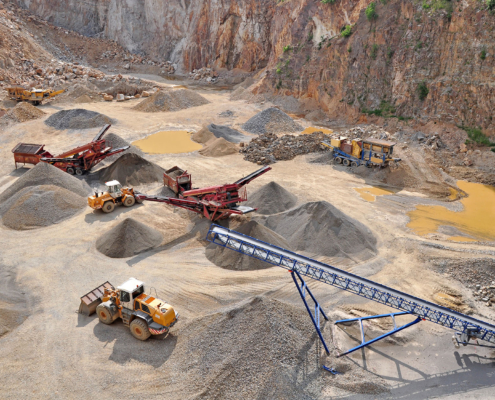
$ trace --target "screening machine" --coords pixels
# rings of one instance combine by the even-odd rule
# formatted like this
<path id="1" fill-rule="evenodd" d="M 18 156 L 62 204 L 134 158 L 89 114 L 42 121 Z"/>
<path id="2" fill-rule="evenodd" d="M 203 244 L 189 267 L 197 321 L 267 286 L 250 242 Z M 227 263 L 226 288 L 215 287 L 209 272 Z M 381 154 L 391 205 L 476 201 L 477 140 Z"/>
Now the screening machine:
<path id="1" fill-rule="evenodd" d="M 423 320 L 432 322 L 457 331 L 453 338 L 454 346 L 473 344 L 469 341 L 478 339 L 488 342 L 489 345 L 476 344 L 483 347 L 495 347 L 495 325 L 449 309 L 353 274 L 282 248 L 261 241 L 249 236 L 212 224 L 206 238 L 210 242 L 289 270 L 321 341 L 327 353 L 330 354 L 320 329 L 320 314 L 325 320 L 329 320 L 304 281 L 303 276 L 311 278 L 388 306 L 400 311 L 395 313 L 337 321 L 334 324 L 351 322 L 355 321 L 360 323 L 362 336 L 362 344 L 339 355 L 339 357 L 348 354 L 378 341 L 399 331 L 407 328 Z M 392 317 L 394 328 L 390 332 L 368 341 L 364 338 L 362 320 L 381 318 Z M 409 314 L 417 318 L 413 321 L 398 328 L 395 322 L 395 316 Z M 314 302 L 314 314 L 311 310 L 306 300 L 306 291 Z"/>

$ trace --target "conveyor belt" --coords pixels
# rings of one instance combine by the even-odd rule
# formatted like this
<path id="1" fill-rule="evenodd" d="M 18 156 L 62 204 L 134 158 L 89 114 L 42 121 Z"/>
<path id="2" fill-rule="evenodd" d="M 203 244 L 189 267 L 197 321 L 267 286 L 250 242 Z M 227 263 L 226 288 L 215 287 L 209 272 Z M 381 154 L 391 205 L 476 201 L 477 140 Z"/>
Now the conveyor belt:
<path id="1" fill-rule="evenodd" d="M 421 317 L 421 318 L 486 341 L 495 343 L 495 325 L 488 323 L 394 289 L 309 258 L 279 247 L 261 241 L 246 235 L 212 224 L 206 239 L 211 242 L 286 269 L 295 270 L 300 274 L 331 285 L 393 308 Z"/>

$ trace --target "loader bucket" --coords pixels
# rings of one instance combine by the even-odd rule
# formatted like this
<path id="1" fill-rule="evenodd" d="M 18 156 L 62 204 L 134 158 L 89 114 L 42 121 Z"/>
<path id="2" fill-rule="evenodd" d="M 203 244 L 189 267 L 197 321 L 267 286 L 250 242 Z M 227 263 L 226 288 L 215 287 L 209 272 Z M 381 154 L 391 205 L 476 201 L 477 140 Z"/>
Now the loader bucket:
<path id="1" fill-rule="evenodd" d="M 106 289 L 114 289 L 113 285 L 111 285 L 108 281 L 81 297 L 81 301 L 79 309 L 79 313 L 81 313 L 89 316 L 95 312 L 98 305 L 102 302 L 101 298 L 103 297 L 104 291 Z"/>

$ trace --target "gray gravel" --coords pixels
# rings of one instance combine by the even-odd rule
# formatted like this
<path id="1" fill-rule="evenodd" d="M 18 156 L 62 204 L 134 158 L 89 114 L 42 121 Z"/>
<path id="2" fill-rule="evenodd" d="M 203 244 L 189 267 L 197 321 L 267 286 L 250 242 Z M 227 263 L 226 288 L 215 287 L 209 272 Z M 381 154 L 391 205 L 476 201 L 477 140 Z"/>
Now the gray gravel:
<path id="1" fill-rule="evenodd" d="M 253 134 L 276 133 L 291 133 L 303 131 L 303 127 L 295 122 L 291 117 L 282 111 L 276 108 L 269 108 L 257 114 L 247 121 L 242 128 L 246 131 Z"/>
<path id="2" fill-rule="evenodd" d="M 129 153 L 129 154 L 124 153 L 124 154 L 109 166 L 96 172 L 101 183 L 113 180 L 118 180 L 122 185 L 133 186 L 148 183 L 158 182 L 163 180 L 163 168 L 143 158 L 136 154 Z"/>
<path id="3" fill-rule="evenodd" d="M 50 116 L 45 122 L 47 125 L 59 130 L 72 129 L 85 129 L 101 127 L 106 124 L 111 124 L 112 120 L 108 117 L 102 114 L 96 112 L 83 109 L 74 109 L 70 110 L 62 110 Z"/>
<path id="4" fill-rule="evenodd" d="M 234 143 L 246 142 L 250 140 L 249 137 L 234 129 L 227 126 L 211 124 L 208 126 L 208 130 L 214 134 L 218 138 L 223 138 L 228 141 Z"/>
<path id="5" fill-rule="evenodd" d="M 262 187 L 257 191 L 248 197 L 249 199 L 245 205 L 257 208 L 257 214 L 274 214 L 288 210 L 296 205 L 297 201 L 297 197 L 275 182 L 272 181 Z"/>
<path id="6" fill-rule="evenodd" d="M 104 136 L 107 145 L 115 149 L 126 146 L 130 146 L 130 148 L 123 153 L 120 153 L 106 158 L 104 161 L 107 164 L 112 163 L 123 155 L 128 154 L 136 154 L 144 158 L 145 153 L 137 147 L 131 144 L 116 134 L 110 133 Z"/>

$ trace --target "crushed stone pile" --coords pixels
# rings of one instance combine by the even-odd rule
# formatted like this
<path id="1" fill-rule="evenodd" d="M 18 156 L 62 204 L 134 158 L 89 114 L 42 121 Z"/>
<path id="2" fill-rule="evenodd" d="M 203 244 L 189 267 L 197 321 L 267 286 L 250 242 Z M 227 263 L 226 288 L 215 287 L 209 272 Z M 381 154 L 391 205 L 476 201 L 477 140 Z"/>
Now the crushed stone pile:
<path id="1" fill-rule="evenodd" d="M 168 363 L 174 365 L 175 376 L 184 378 L 189 384 L 188 388 L 195 398 L 214 399 L 277 399 L 296 400 L 321 398 L 320 394 L 331 386 L 357 393 L 378 394 L 387 390 L 383 380 L 346 359 L 327 359 L 323 361 L 330 367 L 334 367 L 342 374 L 337 376 L 344 379 L 330 379 L 328 375 L 321 372 L 321 359 L 318 359 L 317 340 L 314 339 L 314 329 L 303 306 L 296 306 L 263 296 L 256 296 L 222 309 L 214 313 L 191 320 L 177 326 L 179 340 Z M 328 324 L 323 328 L 325 339 L 333 351 L 332 334 Z"/>
<path id="2" fill-rule="evenodd" d="M 199 150 L 199 153 L 204 156 L 211 157 L 219 157 L 231 154 L 234 154 L 238 152 L 238 149 L 236 145 L 228 141 L 223 138 L 218 138 L 213 140 L 209 141 L 203 149 Z"/>
<path id="3" fill-rule="evenodd" d="M 257 213 L 265 215 L 274 214 L 289 210 L 297 204 L 297 197 L 280 185 L 273 181 L 263 186 L 249 197 L 249 199 L 246 205 L 257 209 Z"/>
<path id="4" fill-rule="evenodd" d="M 196 132 L 191 135 L 191 139 L 196 142 L 202 144 L 204 144 L 210 141 L 215 139 L 215 136 L 206 126 L 202 126 L 204 127 L 200 130 Z"/>
<path id="5" fill-rule="evenodd" d="M 160 90 L 133 107 L 134 110 L 146 112 L 175 111 L 208 104 L 210 102 L 199 94 L 189 89 L 174 89 L 170 90 Z"/>
<path id="6" fill-rule="evenodd" d="M 281 160 L 290 160 L 294 158 L 298 155 L 325 151 L 321 144 L 322 140 L 327 140 L 330 138 L 321 132 L 313 132 L 315 133 L 296 136 L 292 135 L 286 135 L 279 137 L 272 133 L 263 134 L 251 140 L 247 146 L 243 147 L 238 151 L 244 155 L 244 159 L 261 165 L 271 164 Z"/>
<path id="7" fill-rule="evenodd" d="M 107 94 L 111 95 L 115 98 L 119 94 L 123 94 L 126 96 L 134 96 L 150 89 L 152 85 L 146 84 L 135 84 L 124 81 L 120 81 L 115 85 L 103 91 Z"/>
<path id="8" fill-rule="evenodd" d="M 50 116 L 45 122 L 47 125 L 59 130 L 72 129 L 85 129 L 102 127 L 106 124 L 111 124 L 112 120 L 108 117 L 100 113 L 83 109 L 72 109 L 70 110 L 62 110 Z"/>
<path id="9" fill-rule="evenodd" d="M 86 98 L 86 97 L 91 99 L 91 101 L 95 101 L 99 100 L 98 91 L 99 93 L 97 86 L 89 82 L 83 83 L 77 83 L 73 85 L 69 85 L 64 93 L 60 94 L 56 96 L 51 100 L 50 104 L 65 104 L 73 102 L 77 103 L 81 103 L 80 99 Z"/>
<path id="10" fill-rule="evenodd" d="M 144 157 L 145 153 L 140 149 L 136 146 L 132 145 L 124 139 L 118 135 L 114 133 L 105 134 L 103 138 L 105 139 L 106 145 L 111 147 L 115 149 L 126 146 L 131 146 L 123 153 L 121 153 L 105 158 L 103 162 L 107 165 L 113 162 L 119 158 L 123 155 L 132 153 Z"/>
<path id="11" fill-rule="evenodd" d="M 9 122 L 20 123 L 41 118 L 46 114 L 46 113 L 27 102 L 19 102 L 14 108 L 10 110 L 1 117 L 2 122 Z"/>
<path id="12" fill-rule="evenodd" d="M 249 270 L 257 270 L 269 268 L 272 265 L 257 259 L 251 257 L 247 257 L 235 251 L 211 243 L 206 248 L 206 257 L 213 263 L 218 266 L 226 269 L 242 271 Z M 289 243 L 282 237 L 278 234 L 255 221 L 250 221 L 236 228 L 237 232 L 257 238 L 257 239 L 286 249 L 290 249 Z"/>
<path id="13" fill-rule="evenodd" d="M 242 127 L 245 131 L 255 134 L 276 133 L 294 133 L 302 131 L 303 127 L 295 122 L 291 117 L 279 109 L 273 107 L 262 111 L 254 116 L 245 123 Z"/>
<path id="14" fill-rule="evenodd" d="M 306 203 L 292 210 L 272 216 L 257 218 L 261 223 L 287 240 L 293 250 L 301 250 L 311 254 L 323 256 L 347 258 L 353 260 L 366 260 L 376 254 L 376 239 L 368 228 L 359 222 L 351 218 L 326 201 Z"/>
<path id="15" fill-rule="evenodd" d="M 17 230 L 26 230 L 49 226 L 60 222 L 73 216 L 82 210 L 87 206 L 87 199 L 66 189 L 53 185 L 43 185 L 39 186 L 32 186 L 26 187 L 16 193 L 7 200 L 0 204 L 0 214 L 2 217 L 2 223 L 9 228 Z"/>
<path id="16" fill-rule="evenodd" d="M 157 165 L 148 161 L 137 154 L 129 153 L 125 153 L 109 166 L 98 171 L 99 180 L 102 183 L 113 180 L 118 180 L 122 185 L 131 186 L 136 186 L 141 184 L 157 182 L 163 180 L 163 169 Z"/>
<path id="17" fill-rule="evenodd" d="M 85 94 L 86 95 L 79 96 L 79 97 L 75 99 L 74 103 L 79 104 L 91 103 L 97 101 L 93 99 L 92 98 Z"/>
<path id="18" fill-rule="evenodd" d="M 96 247 L 98 251 L 107 256 L 113 258 L 126 258 L 144 252 L 160 245 L 163 239 L 162 234 L 154 229 L 146 225 L 131 218 L 126 218 L 116 226 L 98 238 L 96 242 Z"/>
<path id="19" fill-rule="evenodd" d="M 5 201 L 23 189 L 29 187 L 43 185 L 53 185 L 67 190 L 81 196 L 86 197 L 92 192 L 90 187 L 84 181 L 80 180 L 69 174 L 49 164 L 41 162 L 29 170 L 25 173 L 3 192 L 0 195 L 0 203 Z"/>
<path id="20" fill-rule="evenodd" d="M 227 126 L 211 124 L 208 126 L 208 130 L 213 133 L 215 137 L 219 138 L 223 138 L 228 141 L 233 143 L 237 143 L 249 141 L 249 137 L 234 129 Z"/>

